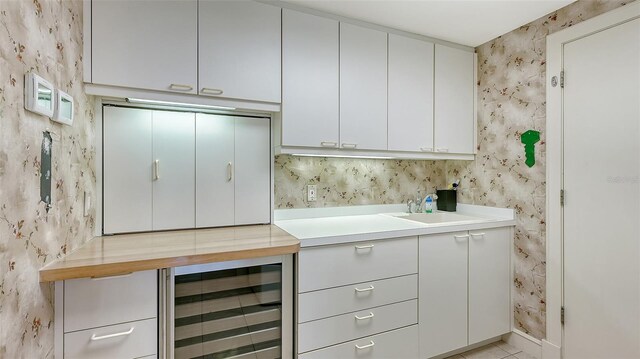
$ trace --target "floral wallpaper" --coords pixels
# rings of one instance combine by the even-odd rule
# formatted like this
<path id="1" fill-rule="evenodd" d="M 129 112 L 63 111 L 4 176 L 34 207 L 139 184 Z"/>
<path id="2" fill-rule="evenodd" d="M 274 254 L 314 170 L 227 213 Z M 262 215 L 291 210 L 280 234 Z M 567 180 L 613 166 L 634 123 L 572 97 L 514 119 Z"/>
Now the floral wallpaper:
<path id="1" fill-rule="evenodd" d="M 515 324 L 516 328 L 539 339 L 545 338 L 545 120 L 546 36 L 590 18 L 630 2 L 615 0 L 580 0 L 570 5 L 501 36 L 476 48 L 478 56 L 478 153 L 475 161 L 416 161 L 370 160 L 278 156 L 275 166 L 275 208 L 290 208 L 360 204 L 400 203 L 411 197 L 416 189 L 440 187 L 456 179 L 461 180 L 458 201 L 463 203 L 512 208 L 516 210 L 514 301 Z M 525 165 L 524 147 L 520 141 L 520 135 L 530 129 L 540 131 L 541 139 L 535 147 L 536 163 L 531 169 Z M 305 202 L 305 186 L 308 182 L 318 184 L 318 202 Z"/>
<path id="2" fill-rule="evenodd" d="M 84 191 L 89 192 L 95 204 L 95 168 L 94 99 L 85 95 L 82 80 L 82 1 L 22 0 L 0 1 L 0 358 L 53 358 L 54 337 L 53 284 L 39 284 L 38 270 L 45 264 L 69 252 L 92 236 L 96 213 L 91 210 L 88 216 L 83 215 Z M 74 126 L 60 125 L 43 116 L 26 111 L 23 106 L 23 75 L 32 70 L 75 98 Z M 47 212 L 40 198 L 40 153 L 43 133 L 50 130 L 52 139 L 52 208 Z"/>

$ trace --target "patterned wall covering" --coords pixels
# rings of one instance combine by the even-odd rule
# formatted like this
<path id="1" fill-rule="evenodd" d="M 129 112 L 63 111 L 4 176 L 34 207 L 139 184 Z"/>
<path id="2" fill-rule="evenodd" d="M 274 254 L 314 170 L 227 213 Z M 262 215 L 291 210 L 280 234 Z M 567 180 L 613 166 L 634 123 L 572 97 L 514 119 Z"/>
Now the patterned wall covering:
<path id="1" fill-rule="evenodd" d="M 84 191 L 91 193 L 95 204 L 95 146 L 93 100 L 85 95 L 82 83 L 82 1 L 16 0 L 2 0 L 0 6 L 0 358 L 53 358 L 53 285 L 39 284 L 38 271 L 44 264 L 70 251 L 92 236 L 95 216 L 94 210 L 87 217 L 83 216 L 83 201 Z M 57 124 L 42 116 L 25 111 L 23 107 L 23 74 L 32 70 L 75 98 L 75 120 L 72 127 Z M 42 132 L 50 128 L 53 141 L 52 164 L 52 207 L 48 213 L 40 200 L 39 166 Z"/>
<path id="2" fill-rule="evenodd" d="M 358 204 L 401 203 L 418 188 L 439 186 L 456 179 L 462 180 L 458 201 L 465 203 L 512 208 L 516 210 L 517 220 L 515 243 L 515 324 L 517 328 L 539 339 L 545 336 L 545 119 L 546 36 L 587 19 L 623 5 L 631 1 L 581 0 L 478 47 L 478 153 L 476 161 L 423 161 L 361 160 L 313 158 L 300 158 L 281 156 L 276 159 L 275 208 L 290 208 Z M 530 169 L 524 163 L 524 148 L 520 141 L 520 134 L 530 129 L 540 130 L 541 140 L 536 146 L 536 165 Z M 318 183 L 318 202 L 308 203 L 304 201 L 304 186 L 308 183 Z M 442 178 L 443 168 L 447 175 Z"/>

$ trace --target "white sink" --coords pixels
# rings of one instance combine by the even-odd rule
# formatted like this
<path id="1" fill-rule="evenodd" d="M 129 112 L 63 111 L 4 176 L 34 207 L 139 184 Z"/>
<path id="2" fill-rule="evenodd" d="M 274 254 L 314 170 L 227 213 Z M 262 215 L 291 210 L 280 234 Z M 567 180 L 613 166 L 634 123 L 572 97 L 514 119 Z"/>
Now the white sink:
<path id="1" fill-rule="evenodd" d="M 456 222 L 472 222 L 483 221 L 482 218 L 468 216 L 455 213 L 447 212 L 438 212 L 434 213 L 395 213 L 385 214 L 387 215 L 413 221 L 429 224 L 449 223 Z"/>

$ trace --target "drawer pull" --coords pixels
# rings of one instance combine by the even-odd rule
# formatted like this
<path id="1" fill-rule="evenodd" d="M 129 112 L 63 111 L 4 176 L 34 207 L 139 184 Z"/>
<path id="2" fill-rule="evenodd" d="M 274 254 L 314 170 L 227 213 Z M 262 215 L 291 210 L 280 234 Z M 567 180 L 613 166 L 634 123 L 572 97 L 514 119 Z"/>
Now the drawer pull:
<path id="1" fill-rule="evenodd" d="M 336 142 L 332 142 L 326 141 L 325 142 L 321 142 L 321 146 L 324 147 L 330 147 L 334 148 L 337 147 L 338 144 Z"/>
<path id="2" fill-rule="evenodd" d="M 375 289 L 373 285 L 369 285 L 369 287 L 360 289 L 361 288 L 354 288 L 356 292 L 366 292 L 371 291 Z"/>
<path id="3" fill-rule="evenodd" d="M 422 147 L 421 146 L 420 151 L 425 152 L 433 152 L 433 148 L 426 147 Z"/>
<path id="4" fill-rule="evenodd" d="M 457 239 L 467 239 L 471 236 L 467 234 L 465 235 L 454 235 L 454 238 Z"/>
<path id="5" fill-rule="evenodd" d="M 470 236 L 473 237 L 484 237 L 485 235 L 485 233 L 470 233 Z"/>
<path id="6" fill-rule="evenodd" d="M 356 245 L 355 248 L 357 250 L 371 249 L 375 246 L 372 244 L 370 245 L 366 245 L 360 246 Z"/>
<path id="7" fill-rule="evenodd" d="M 202 88 L 201 93 L 204 94 L 215 95 L 219 95 L 223 94 L 223 90 L 219 89 L 208 88 L 204 87 L 206 88 Z"/>
<path id="8" fill-rule="evenodd" d="M 91 337 L 91 340 L 94 341 L 102 340 L 116 337 L 129 335 L 134 331 L 134 327 L 131 327 L 128 331 L 100 336 L 96 336 L 95 332 Z"/>
<path id="9" fill-rule="evenodd" d="M 445 148 L 438 148 L 437 147 L 436 152 L 449 152 L 449 149 Z"/>
<path id="10" fill-rule="evenodd" d="M 351 143 L 343 143 L 342 146 L 343 148 L 350 149 L 355 149 L 357 146 L 357 144 Z"/>
<path id="11" fill-rule="evenodd" d="M 170 84 L 169 88 L 171 89 L 169 90 L 180 91 L 189 91 L 193 90 L 193 87 L 188 85 L 178 84 Z"/>
<path id="12" fill-rule="evenodd" d="M 363 316 L 362 317 L 357 315 L 354 316 L 356 320 L 363 320 L 370 319 L 374 317 L 374 313 L 372 312 L 370 312 L 369 315 Z"/>
<path id="13" fill-rule="evenodd" d="M 356 349 L 360 350 L 372 347 L 375 345 L 374 341 L 370 341 L 370 343 L 365 345 L 363 345 L 361 346 L 357 344 L 355 345 Z"/>

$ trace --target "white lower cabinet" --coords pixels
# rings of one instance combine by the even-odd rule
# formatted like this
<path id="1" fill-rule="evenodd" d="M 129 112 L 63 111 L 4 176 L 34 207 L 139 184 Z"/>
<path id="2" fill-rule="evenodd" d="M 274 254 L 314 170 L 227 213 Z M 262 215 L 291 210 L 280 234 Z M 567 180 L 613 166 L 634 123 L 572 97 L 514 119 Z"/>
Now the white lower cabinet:
<path id="1" fill-rule="evenodd" d="M 512 227 L 497 228 L 420 236 L 419 249 L 419 318 L 421 357 L 428 358 L 505 334 L 511 330 L 511 309 L 510 302 L 511 270 L 510 263 Z"/>
<path id="2" fill-rule="evenodd" d="M 412 359 L 419 358 L 418 333 L 418 325 L 413 325 L 407 327 L 363 338 L 326 348 L 306 353 L 298 356 L 301 359 L 320 359 L 353 358 L 384 359 Z"/>
<path id="3" fill-rule="evenodd" d="M 157 319 L 153 318 L 146 320 L 126 323 L 68 333 L 64 334 L 64 357 L 69 359 L 72 358 L 89 358 L 96 359 L 103 358 L 107 359 L 116 358 L 137 358 L 149 356 L 153 357 L 157 350 Z"/>
<path id="4" fill-rule="evenodd" d="M 158 279 L 156 270 L 150 270 L 120 276 L 74 279 L 56 282 L 55 316 L 55 358 L 119 358 L 126 359 L 157 356 L 158 343 Z"/>

